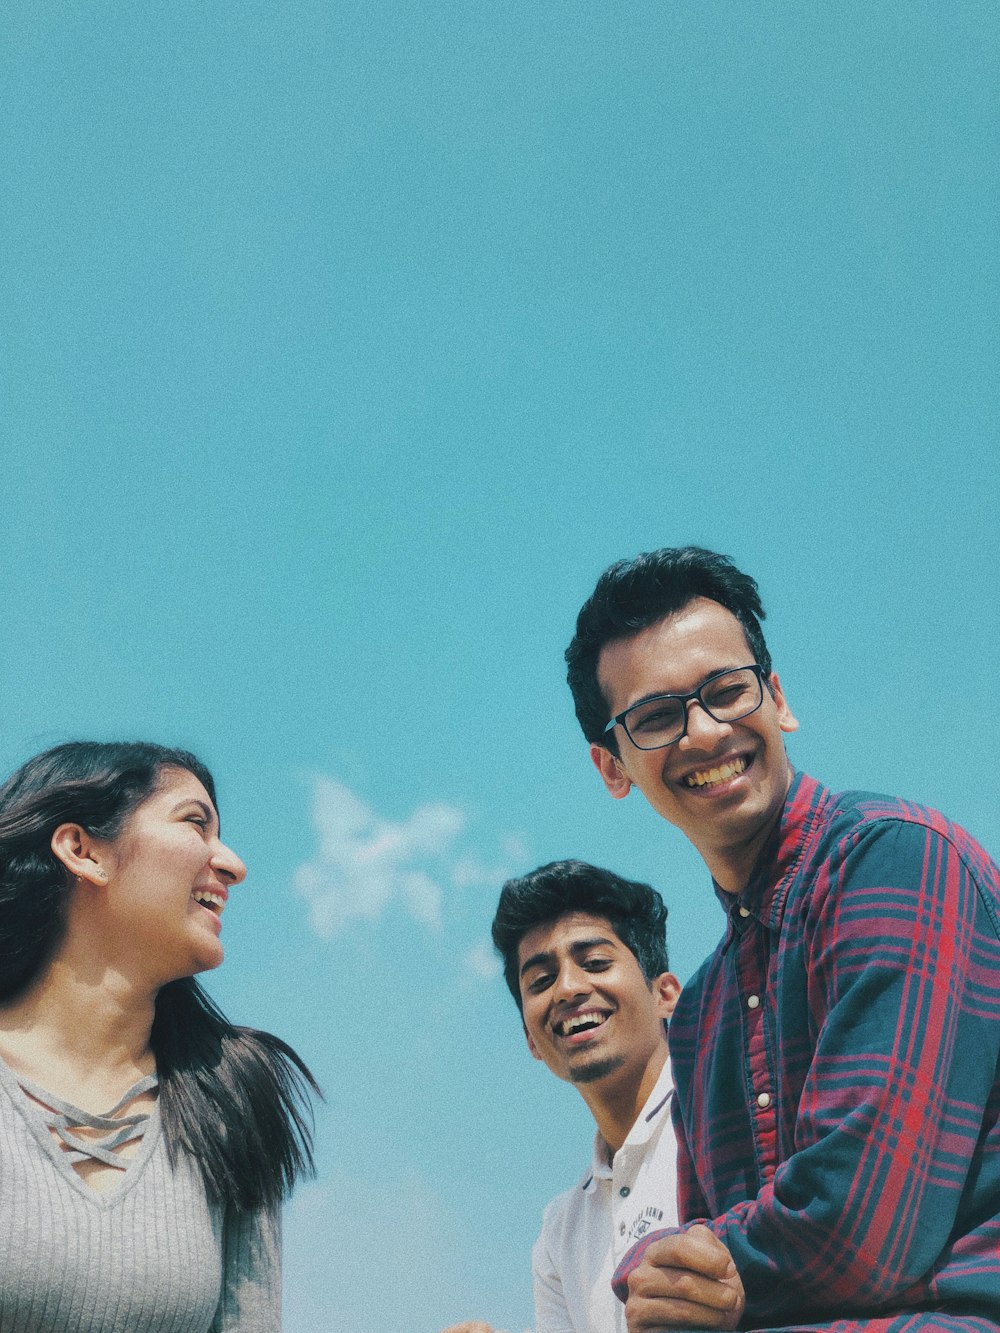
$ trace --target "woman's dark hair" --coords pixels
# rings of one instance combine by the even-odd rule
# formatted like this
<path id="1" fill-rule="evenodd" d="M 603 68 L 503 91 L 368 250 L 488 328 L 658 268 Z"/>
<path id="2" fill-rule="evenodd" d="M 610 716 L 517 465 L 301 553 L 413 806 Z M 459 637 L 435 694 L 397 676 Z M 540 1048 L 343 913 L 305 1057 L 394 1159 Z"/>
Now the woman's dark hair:
<path id="1" fill-rule="evenodd" d="M 320 1091 L 306 1066 L 289 1046 L 270 1034 L 230 1024 L 193 978 L 183 978 L 164 985 L 157 994 L 151 1042 L 157 1065 L 161 1116 L 171 1161 L 183 1149 L 197 1161 L 210 1195 L 245 1212 L 272 1205 L 289 1192 L 297 1176 L 313 1172 L 308 1090 Z M 72 877 L 50 848 L 52 835 L 61 823 L 77 823 L 101 839 L 117 837 L 129 815 L 159 787 L 165 769 L 186 769 L 200 781 L 216 804 L 213 777 L 191 752 L 144 743 L 69 742 L 28 760 L 0 789 L 0 1003 L 16 998 L 40 975 L 62 938 Z"/>
<path id="2" fill-rule="evenodd" d="M 629 881 L 609 871 L 578 860 L 563 860 L 544 865 L 522 877 L 508 880 L 503 886 L 492 927 L 492 939 L 503 960 L 505 980 L 515 1001 L 521 1010 L 519 945 L 527 932 L 574 912 L 583 912 L 606 919 L 620 939 L 633 954 L 648 983 L 669 969 L 666 939 L 667 909 L 657 891 L 647 884 Z"/>
<path id="3" fill-rule="evenodd" d="M 696 597 L 715 601 L 732 613 L 741 625 L 754 660 L 769 678 L 773 668 L 760 623 L 765 617 L 756 582 L 736 567 L 729 557 L 697 547 L 666 548 L 618 562 L 606 569 L 579 613 L 574 637 L 566 651 L 567 675 L 579 723 L 588 741 L 602 745 L 618 756 L 615 733 L 603 733 L 611 714 L 598 679 L 598 664 L 601 650 L 610 642 L 632 636 L 681 610 Z"/>

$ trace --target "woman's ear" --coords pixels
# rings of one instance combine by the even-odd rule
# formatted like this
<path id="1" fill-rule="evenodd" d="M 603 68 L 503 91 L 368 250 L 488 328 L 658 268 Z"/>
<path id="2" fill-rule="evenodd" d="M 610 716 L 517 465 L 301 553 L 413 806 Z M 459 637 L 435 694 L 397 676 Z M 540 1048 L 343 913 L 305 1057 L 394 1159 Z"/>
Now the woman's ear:
<path id="1" fill-rule="evenodd" d="M 97 847 L 97 841 L 79 824 L 66 823 L 59 826 L 52 835 L 51 846 L 53 853 L 74 878 L 88 882 L 99 888 L 107 885 L 110 876 L 101 863 L 102 858 Z"/>

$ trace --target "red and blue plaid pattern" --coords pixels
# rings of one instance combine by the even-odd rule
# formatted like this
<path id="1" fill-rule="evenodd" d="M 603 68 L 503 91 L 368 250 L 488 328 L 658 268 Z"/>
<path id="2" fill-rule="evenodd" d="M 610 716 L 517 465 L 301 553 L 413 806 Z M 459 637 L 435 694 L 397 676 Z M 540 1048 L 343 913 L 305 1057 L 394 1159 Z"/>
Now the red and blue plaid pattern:
<path id="1" fill-rule="evenodd" d="M 1000 1326 L 1000 871 L 974 839 L 935 811 L 866 792 L 834 794 L 801 773 L 793 781 L 781 822 L 739 899 L 717 892 L 728 913 L 727 935 L 682 993 L 670 1030 L 679 1154 L 680 1217 L 706 1223 L 731 1251 L 748 1296 L 744 1327 L 783 1326 L 902 1333 L 916 1328 L 978 1330 Z M 616 1274 L 615 1290 L 624 1299 L 625 1280 L 659 1232 L 633 1247 Z"/>

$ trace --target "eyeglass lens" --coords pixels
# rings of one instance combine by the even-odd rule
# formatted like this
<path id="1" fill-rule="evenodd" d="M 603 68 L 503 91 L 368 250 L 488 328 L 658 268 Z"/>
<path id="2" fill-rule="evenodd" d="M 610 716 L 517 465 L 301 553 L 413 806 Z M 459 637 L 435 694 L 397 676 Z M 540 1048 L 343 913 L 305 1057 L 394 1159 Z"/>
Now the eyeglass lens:
<path id="1" fill-rule="evenodd" d="M 703 706 L 715 720 L 723 722 L 733 721 L 754 711 L 762 702 L 762 686 L 756 673 L 748 668 L 726 673 L 706 682 L 696 695 Z M 687 716 L 687 704 L 680 699 L 668 697 L 652 699 L 629 710 L 624 720 L 629 735 L 639 748 L 658 748 L 672 743 L 684 733 Z"/>

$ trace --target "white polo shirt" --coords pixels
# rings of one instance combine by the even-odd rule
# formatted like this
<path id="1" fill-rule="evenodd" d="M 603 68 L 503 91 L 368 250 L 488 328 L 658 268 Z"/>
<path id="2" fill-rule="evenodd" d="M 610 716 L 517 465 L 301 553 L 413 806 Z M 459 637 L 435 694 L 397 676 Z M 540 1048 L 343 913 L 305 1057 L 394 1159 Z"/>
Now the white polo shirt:
<path id="1" fill-rule="evenodd" d="M 535 1333 L 626 1333 L 624 1308 L 611 1291 L 611 1276 L 627 1250 L 649 1230 L 677 1224 L 676 1147 L 670 1113 L 673 1089 L 669 1058 L 627 1139 L 608 1165 L 609 1149 L 599 1132 L 595 1138 L 591 1168 L 578 1185 L 555 1198 L 547 1207 L 532 1256 L 535 1309 Z"/>

